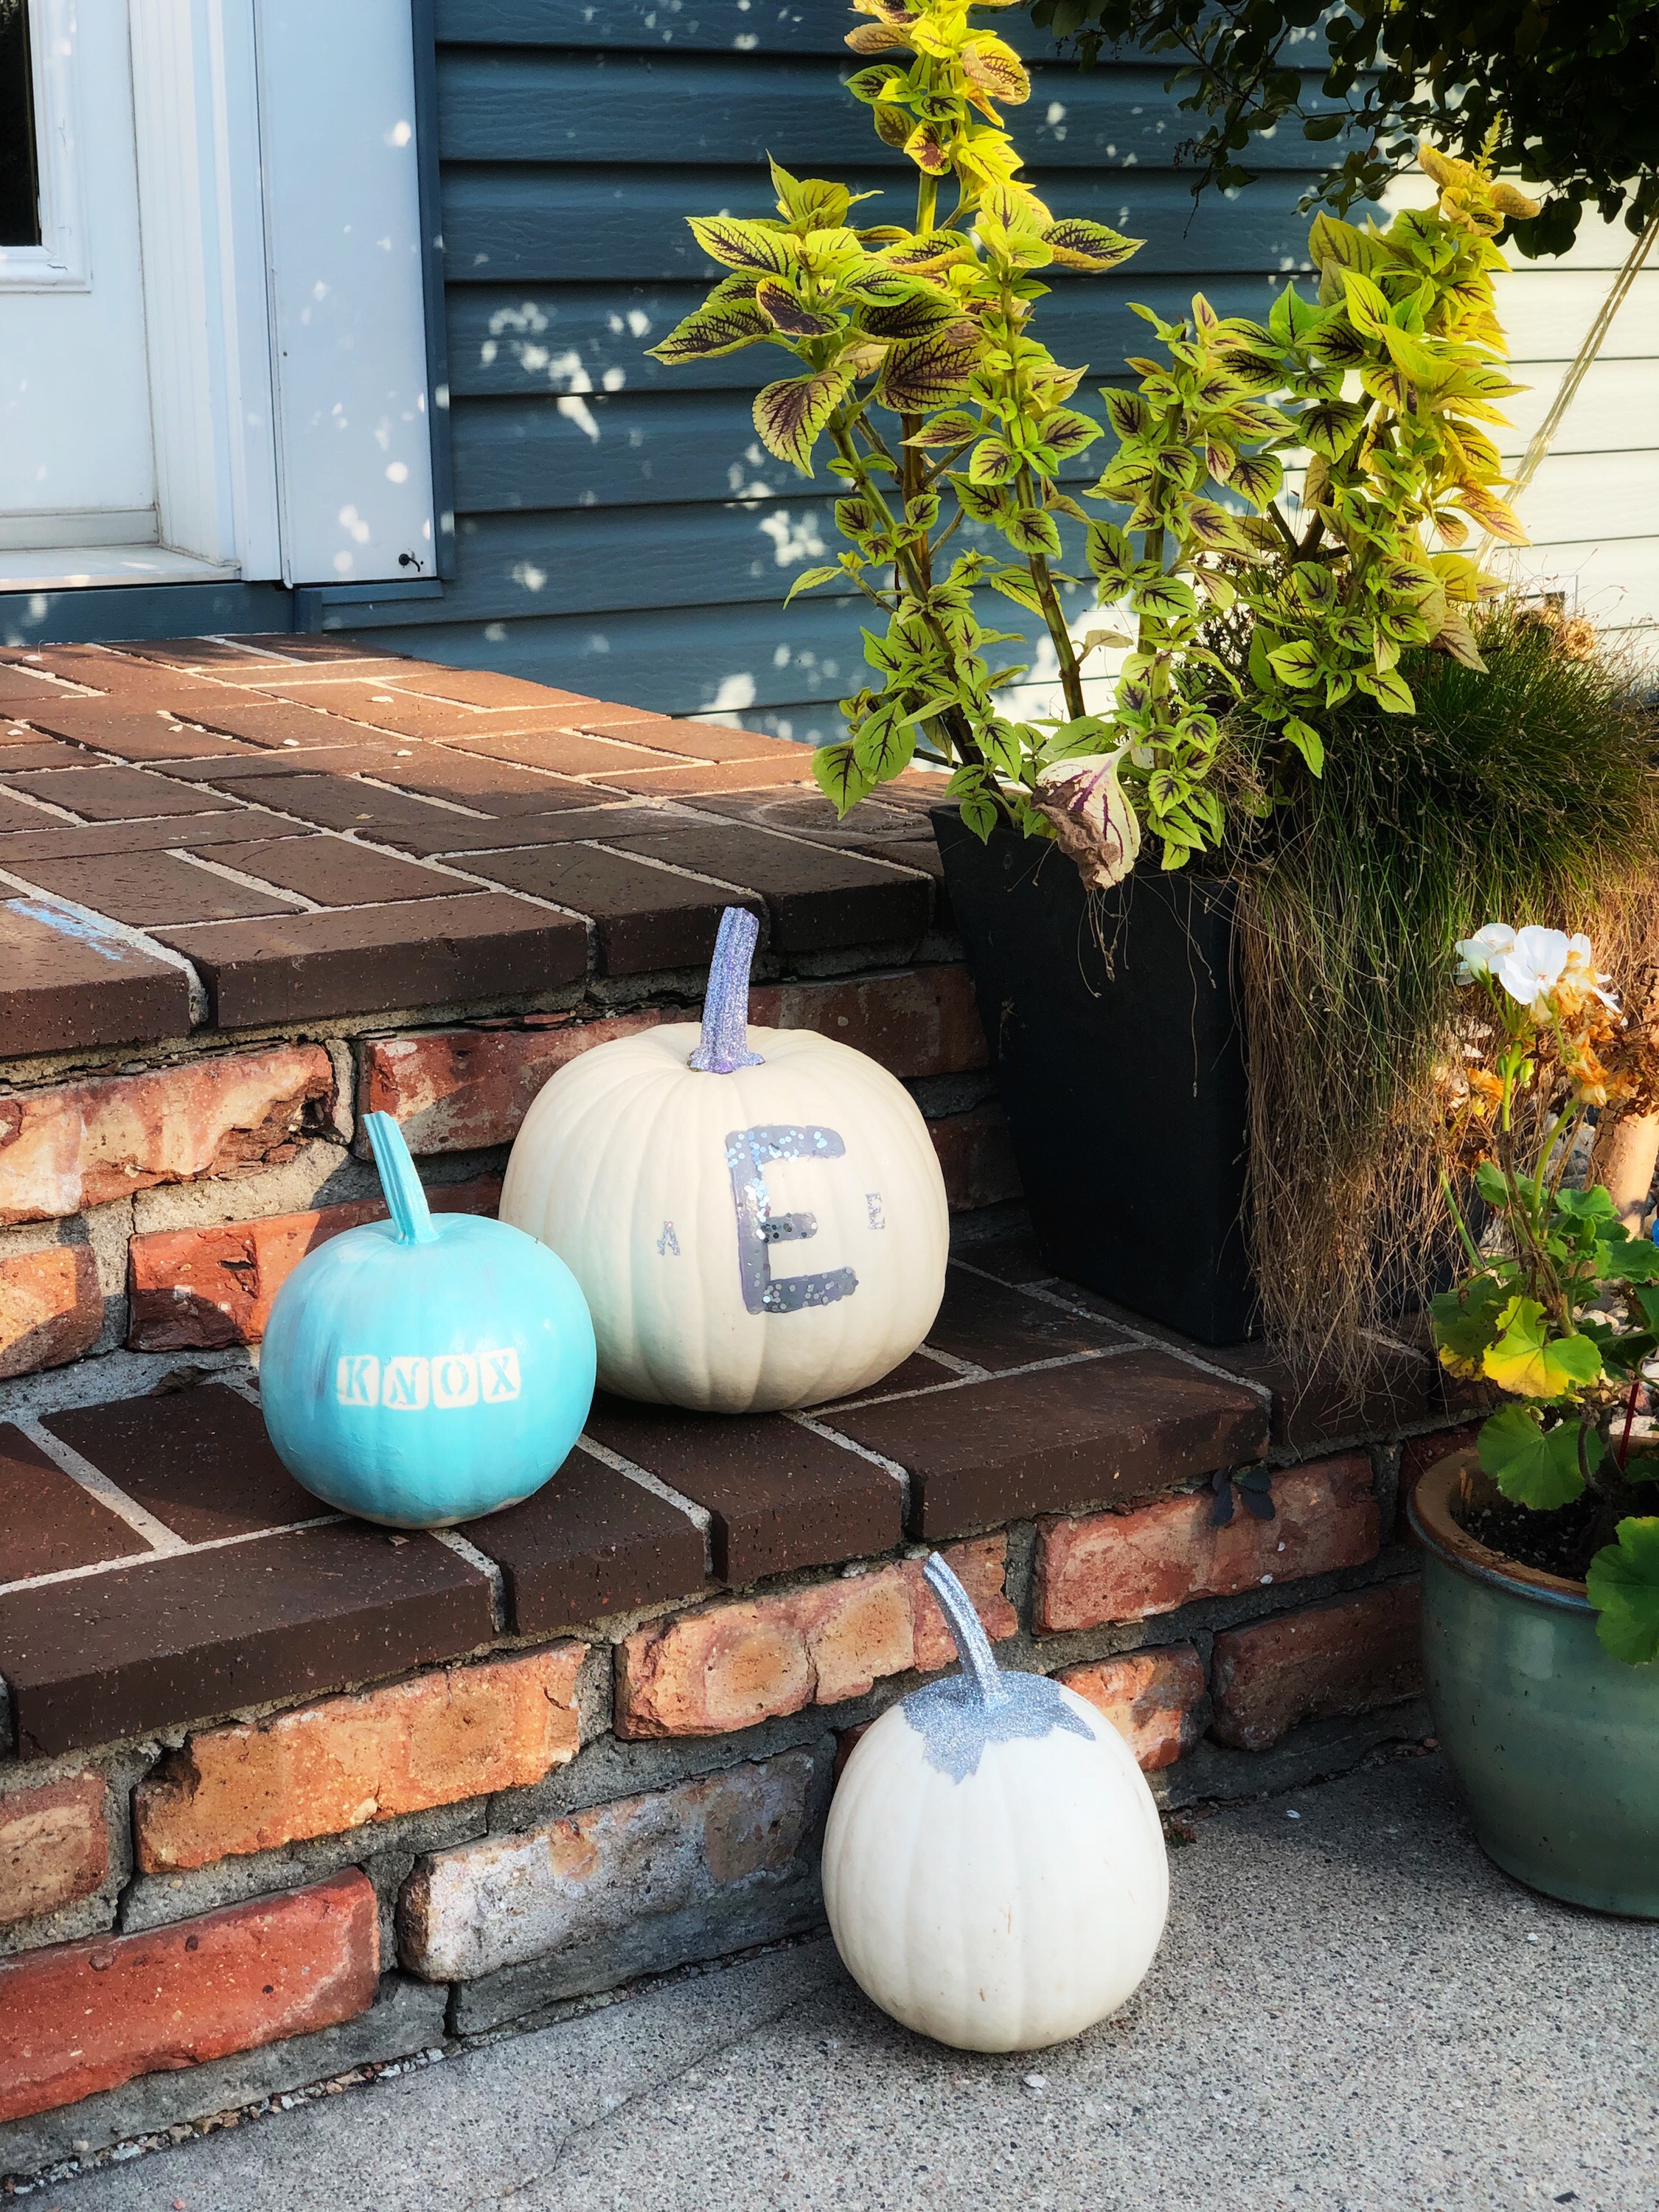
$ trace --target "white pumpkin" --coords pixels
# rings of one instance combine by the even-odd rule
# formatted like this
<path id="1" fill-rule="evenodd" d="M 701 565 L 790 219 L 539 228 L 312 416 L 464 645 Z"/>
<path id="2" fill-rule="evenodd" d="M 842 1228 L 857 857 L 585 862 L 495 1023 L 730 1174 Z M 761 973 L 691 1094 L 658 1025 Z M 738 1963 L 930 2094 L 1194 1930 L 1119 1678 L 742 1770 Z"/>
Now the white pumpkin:
<path id="1" fill-rule="evenodd" d="M 1167 1860 L 1159 1818 L 1146 1782 L 1123 1739 L 1102 1714 L 1066 1687 L 1039 1675 L 999 1670 L 970 1600 L 937 1554 L 925 1569 L 963 1653 L 963 1673 L 927 1686 L 884 1713 L 862 1736 L 847 1764 L 830 1808 L 823 1857 L 823 1891 L 831 1929 L 842 1960 L 866 1995 L 900 2022 L 954 2047 L 988 2051 L 1036 2050 L 1074 2036 L 1118 2009 L 1141 1984 L 1158 1948 L 1168 1907 Z"/>
<path id="2" fill-rule="evenodd" d="M 593 1048 L 560 1069 L 533 1101 L 511 1152 L 500 1217 L 550 1245 L 577 1278 L 594 1319 L 600 1387 L 634 1399 L 726 1413 L 818 1403 L 872 1384 L 912 1354 L 933 1322 L 943 1293 L 948 1245 L 947 1200 L 939 1163 L 921 1112 L 900 1083 L 865 1054 L 811 1032 L 746 1029 L 748 975 L 758 925 L 735 908 L 723 916 L 702 1026 L 669 1024 Z"/>

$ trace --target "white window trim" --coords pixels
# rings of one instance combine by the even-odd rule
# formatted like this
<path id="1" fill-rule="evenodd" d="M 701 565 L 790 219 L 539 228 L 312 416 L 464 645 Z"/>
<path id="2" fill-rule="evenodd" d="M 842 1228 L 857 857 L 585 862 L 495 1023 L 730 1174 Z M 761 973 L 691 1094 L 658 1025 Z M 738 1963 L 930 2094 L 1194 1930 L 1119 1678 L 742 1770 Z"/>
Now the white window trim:
<path id="1" fill-rule="evenodd" d="M 87 291 L 91 288 L 91 266 L 83 210 L 73 62 L 76 0 L 28 0 L 41 243 L 35 246 L 0 246 L 0 289 L 7 292 Z"/>

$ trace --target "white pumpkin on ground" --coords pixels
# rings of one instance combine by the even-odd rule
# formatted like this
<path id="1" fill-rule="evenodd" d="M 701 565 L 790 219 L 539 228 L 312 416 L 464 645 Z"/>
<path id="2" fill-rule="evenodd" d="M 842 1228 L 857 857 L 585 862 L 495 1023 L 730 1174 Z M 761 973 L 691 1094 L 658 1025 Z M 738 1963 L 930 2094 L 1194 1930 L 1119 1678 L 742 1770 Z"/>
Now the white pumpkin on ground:
<path id="1" fill-rule="evenodd" d="M 999 1670 L 969 1595 L 937 1554 L 925 1568 L 963 1656 L 963 1674 L 926 1686 L 881 1716 L 854 1747 L 832 1802 L 823 1855 L 823 1890 L 830 1928 L 843 1962 L 867 1996 L 899 2021 L 952 2047 L 988 2051 L 1036 2050 L 1074 2036 L 1119 2009 L 1141 1984 L 1158 1947 L 1168 1908 L 1167 1858 L 1158 1809 L 1133 1753 L 1106 1717 L 1067 1688 L 1040 1675 Z"/>
<path id="2" fill-rule="evenodd" d="M 702 1024 L 668 1024 L 593 1048 L 560 1069 L 533 1101 L 511 1152 L 499 1215 L 549 1245 L 574 1273 L 593 1316 L 600 1386 L 629 1398 L 726 1413 L 807 1406 L 871 1385 L 911 1355 L 933 1325 L 943 1293 L 948 1245 L 948 1201 L 924 1118 L 902 1085 L 865 1054 L 812 1032 L 746 1027 L 748 980 L 758 924 L 745 910 L 723 915 Z"/>

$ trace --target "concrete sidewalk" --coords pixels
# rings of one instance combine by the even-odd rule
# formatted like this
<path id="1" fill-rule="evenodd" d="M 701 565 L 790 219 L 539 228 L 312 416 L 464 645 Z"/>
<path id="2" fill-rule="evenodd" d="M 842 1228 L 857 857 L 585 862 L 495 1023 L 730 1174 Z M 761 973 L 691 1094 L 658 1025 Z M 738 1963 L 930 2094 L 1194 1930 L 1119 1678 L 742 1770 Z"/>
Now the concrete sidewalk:
<path id="1" fill-rule="evenodd" d="M 845 2207 L 865 2212 L 939 2205 L 1148 2212 L 1488 2212 L 1568 2203 L 1584 2212 L 1653 2212 L 1659 2201 L 1659 1925 L 1605 1919 L 1536 1899 L 1492 1870 L 1469 1839 L 1440 1759 L 1419 1756 L 1200 1822 L 1195 1845 L 1176 1852 L 1170 1929 L 1148 1983 L 1128 2012 L 1071 2045 L 1026 2057 L 973 2057 L 941 2050 L 897 2028 L 863 2000 L 824 1940 L 689 1978 L 525 2036 L 32 2193 L 33 2212 L 716 2212 Z"/>

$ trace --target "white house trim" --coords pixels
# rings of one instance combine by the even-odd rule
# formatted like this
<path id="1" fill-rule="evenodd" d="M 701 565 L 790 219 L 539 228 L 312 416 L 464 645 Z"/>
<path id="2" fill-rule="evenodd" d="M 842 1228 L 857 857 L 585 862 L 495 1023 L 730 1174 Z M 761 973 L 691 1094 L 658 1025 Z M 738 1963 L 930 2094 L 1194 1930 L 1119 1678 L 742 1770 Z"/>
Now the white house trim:
<path id="1" fill-rule="evenodd" d="M 36 132 L 41 243 L 33 246 L 0 246 L 0 292 L 87 291 L 91 284 L 91 265 L 84 219 L 74 70 L 76 0 L 27 0 Z"/>

